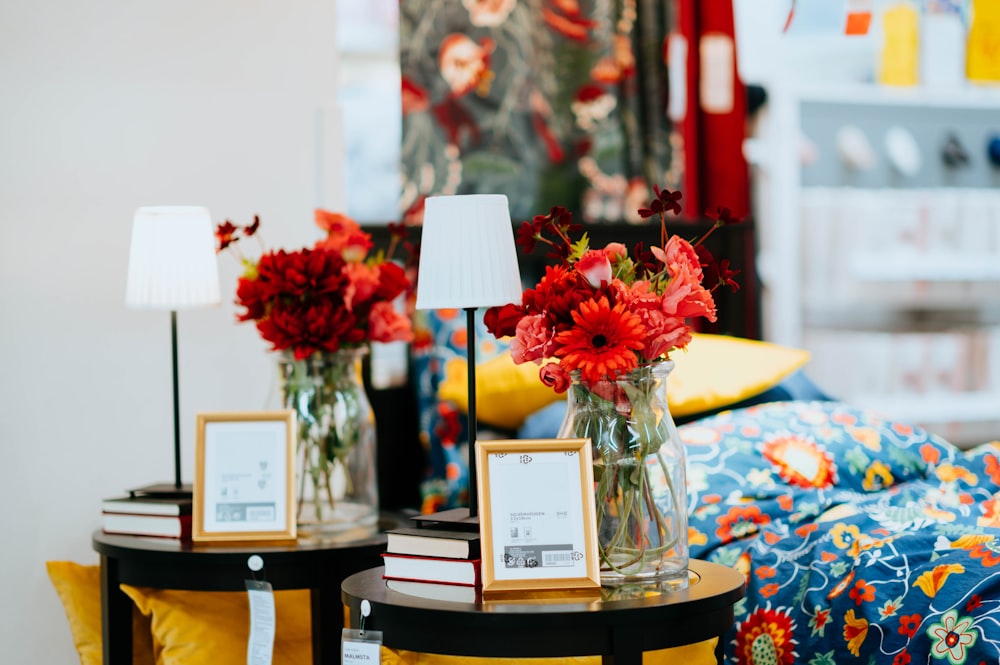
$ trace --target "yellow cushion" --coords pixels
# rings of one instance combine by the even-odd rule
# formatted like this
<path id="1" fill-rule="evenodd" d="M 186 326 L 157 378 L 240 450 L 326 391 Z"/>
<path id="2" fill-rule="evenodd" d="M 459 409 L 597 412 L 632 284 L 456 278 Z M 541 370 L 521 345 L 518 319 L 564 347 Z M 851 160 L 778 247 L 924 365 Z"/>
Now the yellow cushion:
<path id="1" fill-rule="evenodd" d="M 46 561 L 46 567 L 48 575 L 60 599 L 70 625 L 71 634 L 82 665 L 103 665 L 102 641 L 100 567 L 95 565 L 87 566 L 68 561 Z M 153 665 L 154 657 L 150 621 L 135 609 L 133 613 L 133 663 L 137 665 Z"/>
<path id="2" fill-rule="evenodd" d="M 381 647 L 382 665 L 553 665 L 557 663 L 570 663 L 578 665 L 600 665 L 602 659 L 598 656 L 512 659 L 508 658 L 488 658 L 427 654 Z M 643 665 L 675 665 L 681 663 L 688 665 L 713 665 L 717 662 L 714 652 L 717 642 L 717 637 L 695 644 L 643 653 Z"/>
<path id="3" fill-rule="evenodd" d="M 150 617 L 157 665 L 224 665 L 245 663 L 249 630 L 249 602 L 245 592 L 205 592 L 166 590 L 135 587 L 123 584 L 121 589 L 131 597 L 141 612 Z M 277 590 L 274 595 L 275 602 L 276 628 L 272 661 L 274 665 L 295 665 L 312 662 L 310 597 L 309 590 Z"/>
<path id="4" fill-rule="evenodd" d="M 519 428 L 527 416 L 549 404 L 564 397 L 543 384 L 538 377 L 539 366 L 533 363 L 515 364 L 508 353 L 503 353 L 476 365 L 477 421 L 510 430 Z M 454 358 L 447 361 L 442 382 L 439 387 L 438 396 L 441 400 L 454 402 L 462 412 L 467 412 L 468 400 L 467 362 L 463 359 Z"/>
<path id="5" fill-rule="evenodd" d="M 764 392 L 804 365 L 809 359 L 809 352 L 759 341 L 725 336 L 695 333 L 686 350 L 676 351 L 671 355 L 676 367 L 668 377 L 668 398 L 672 415 L 679 417 L 719 409 Z M 526 417 L 552 402 L 564 398 L 542 383 L 538 377 L 538 366 L 533 363 L 516 365 L 507 353 L 476 365 L 477 421 L 511 430 L 519 428 Z M 467 410 L 467 386 L 466 363 L 462 360 L 450 360 L 446 366 L 445 375 L 438 392 L 440 399 L 454 402 L 463 411 Z"/>
<path id="6" fill-rule="evenodd" d="M 807 351 L 754 340 L 709 334 L 695 334 L 687 348 L 671 354 L 676 366 L 668 378 L 668 399 L 672 415 L 680 417 L 719 409 L 762 393 L 775 386 L 788 376 L 805 365 L 810 358 Z"/>

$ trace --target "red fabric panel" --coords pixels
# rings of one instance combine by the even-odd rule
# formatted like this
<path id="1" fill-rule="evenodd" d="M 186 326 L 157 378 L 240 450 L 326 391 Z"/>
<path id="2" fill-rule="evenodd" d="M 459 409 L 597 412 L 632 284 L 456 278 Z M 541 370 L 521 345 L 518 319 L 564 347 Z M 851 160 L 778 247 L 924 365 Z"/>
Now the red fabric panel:
<path id="1" fill-rule="evenodd" d="M 703 215 L 704 209 L 701 198 L 699 166 L 700 161 L 698 88 L 699 68 L 696 0 L 671 0 L 671 30 L 664 52 L 670 77 L 670 89 L 671 97 L 668 103 L 668 111 L 673 127 L 671 133 L 672 163 L 666 188 L 683 191 L 681 202 L 683 218 L 698 219 Z"/>
<path id="2" fill-rule="evenodd" d="M 700 0 L 696 3 L 699 40 L 698 46 L 699 54 L 700 151 L 701 196 L 704 209 L 714 209 L 718 206 L 727 206 L 736 217 L 747 217 L 750 212 L 749 178 L 748 169 L 742 150 L 746 129 L 746 95 L 736 67 L 735 27 L 731 0 Z"/>

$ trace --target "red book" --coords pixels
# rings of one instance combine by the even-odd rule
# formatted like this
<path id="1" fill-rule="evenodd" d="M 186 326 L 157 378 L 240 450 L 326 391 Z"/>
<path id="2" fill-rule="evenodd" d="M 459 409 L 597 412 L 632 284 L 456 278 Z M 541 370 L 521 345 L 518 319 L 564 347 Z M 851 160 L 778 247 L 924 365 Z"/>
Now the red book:
<path id="1" fill-rule="evenodd" d="M 161 537 L 187 540 L 191 540 L 192 514 L 170 516 L 130 514 L 103 512 L 102 519 L 104 532 L 114 534 Z"/>
<path id="2" fill-rule="evenodd" d="M 469 586 L 481 586 L 481 559 L 459 559 L 415 556 L 384 553 L 382 557 L 385 568 L 383 578 L 388 579 L 431 582 Z"/>

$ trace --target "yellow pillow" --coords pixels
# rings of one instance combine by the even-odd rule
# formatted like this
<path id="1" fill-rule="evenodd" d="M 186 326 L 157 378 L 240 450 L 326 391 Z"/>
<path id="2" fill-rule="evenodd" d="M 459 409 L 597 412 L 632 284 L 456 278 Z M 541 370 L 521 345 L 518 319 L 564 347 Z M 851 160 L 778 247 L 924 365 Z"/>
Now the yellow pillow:
<path id="1" fill-rule="evenodd" d="M 518 429 L 527 416 L 551 403 L 564 398 L 539 380 L 539 366 L 533 363 L 515 364 L 508 353 L 503 353 L 476 365 L 477 421 L 510 430 Z M 455 403 L 461 411 L 467 412 L 468 400 L 467 361 L 453 358 L 446 362 L 443 379 L 438 390 L 438 398 Z"/>
<path id="2" fill-rule="evenodd" d="M 158 665 L 238 665 L 245 662 L 249 630 L 249 602 L 245 592 L 214 592 L 165 590 L 135 587 L 123 584 L 121 589 L 131 597 L 141 612 L 150 618 Z M 275 591 L 276 629 L 272 662 L 276 665 L 296 665 L 312 662 L 310 592 L 303 589 Z"/>
<path id="3" fill-rule="evenodd" d="M 668 398 L 672 415 L 679 417 L 719 409 L 764 392 L 804 365 L 809 359 L 809 352 L 759 341 L 718 335 L 696 333 L 686 350 L 675 351 L 672 356 L 675 366 L 668 379 Z M 538 366 L 533 363 L 515 365 L 508 352 L 476 365 L 477 421 L 511 430 L 519 428 L 526 417 L 552 402 L 564 398 L 542 383 L 538 377 Z M 464 360 L 450 360 L 446 366 L 444 379 L 439 387 L 438 396 L 443 400 L 452 401 L 463 411 L 467 410 L 467 367 Z"/>
<path id="4" fill-rule="evenodd" d="M 668 399 L 672 415 L 680 417 L 719 409 L 762 393 L 775 386 L 788 376 L 805 365 L 810 358 L 807 351 L 749 339 L 707 334 L 695 334 L 687 349 L 672 353 L 675 368 L 668 377 Z"/>
<path id="5" fill-rule="evenodd" d="M 100 569 L 97 565 L 87 566 L 68 561 L 46 561 L 46 567 L 48 575 L 60 599 L 70 625 L 72 637 L 82 665 L 103 665 L 102 639 Z M 152 638 L 149 619 L 134 609 L 133 614 L 133 663 L 139 665 L 153 665 L 154 661 Z"/>
<path id="6" fill-rule="evenodd" d="M 381 647 L 382 665 L 554 665 L 558 663 L 572 663 L 576 665 L 600 665 L 602 659 L 598 656 L 568 657 L 556 658 L 531 658 L 521 659 L 450 656 L 420 653 Z M 643 665 L 670 665 L 681 663 L 688 665 L 708 665 L 717 663 L 714 651 L 719 638 L 713 638 L 695 644 L 643 653 Z"/>

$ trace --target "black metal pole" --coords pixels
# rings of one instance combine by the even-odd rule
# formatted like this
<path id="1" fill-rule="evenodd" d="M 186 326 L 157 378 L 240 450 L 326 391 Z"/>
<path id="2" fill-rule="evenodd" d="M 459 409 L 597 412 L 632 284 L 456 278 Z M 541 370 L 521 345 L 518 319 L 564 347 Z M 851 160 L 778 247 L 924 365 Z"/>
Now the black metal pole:
<path id="1" fill-rule="evenodd" d="M 469 448 L 469 517 L 476 517 L 478 513 L 477 478 L 477 451 L 476 447 L 477 429 L 476 402 L 476 347 L 475 314 L 476 308 L 465 308 L 467 315 L 467 346 L 468 388 L 468 416 Z"/>
<path id="2" fill-rule="evenodd" d="M 178 354 L 176 310 L 171 310 L 171 329 L 173 396 L 174 453 L 175 487 L 178 491 L 182 489 L 180 451 L 180 431 L 178 375 Z"/>

